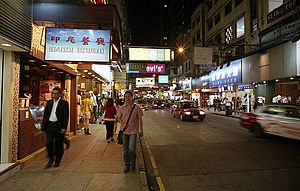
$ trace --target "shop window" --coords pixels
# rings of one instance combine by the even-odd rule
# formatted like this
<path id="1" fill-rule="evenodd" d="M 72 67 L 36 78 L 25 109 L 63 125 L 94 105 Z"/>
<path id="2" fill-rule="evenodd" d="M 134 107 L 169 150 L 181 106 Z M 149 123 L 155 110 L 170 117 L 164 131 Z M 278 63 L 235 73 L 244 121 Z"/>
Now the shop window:
<path id="1" fill-rule="evenodd" d="M 213 22 L 211 18 L 208 22 L 208 32 L 211 28 L 212 29 L 213 26 Z"/>
<path id="2" fill-rule="evenodd" d="M 215 15 L 214 20 L 215 18 L 215 25 L 220 22 L 221 17 L 220 16 L 220 12 L 219 12 Z"/>
<path id="3" fill-rule="evenodd" d="M 236 7 L 244 1 L 242 0 L 235 0 L 235 7 Z"/>
<path id="4" fill-rule="evenodd" d="M 269 7 L 268 5 L 268 11 L 270 12 L 279 7 L 283 4 L 283 0 L 269 0 L 268 3 Z"/>
<path id="5" fill-rule="evenodd" d="M 236 25 L 236 38 L 238 38 L 244 35 L 245 33 L 245 32 L 244 17 L 245 16 L 241 17 L 241 18 L 237 20 Z"/>
<path id="6" fill-rule="evenodd" d="M 232 2 L 230 1 L 225 7 L 225 16 L 227 16 L 230 12 L 231 14 L 232 8 Z"/>
<path id="7" fill-rule="evenodd" d="M 233 31 L 232 26 L 230 26 L 226 28 L 225 31 L 225 41 L 228 45 L 229 44 L 232 42 L 233 36 Z"/>

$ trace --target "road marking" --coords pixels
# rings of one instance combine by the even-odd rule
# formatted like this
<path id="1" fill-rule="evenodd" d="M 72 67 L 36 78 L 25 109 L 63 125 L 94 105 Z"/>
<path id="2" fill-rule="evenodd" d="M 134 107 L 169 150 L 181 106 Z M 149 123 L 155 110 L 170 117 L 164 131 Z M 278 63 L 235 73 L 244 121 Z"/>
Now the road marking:
<path id="1" fill-rule="evenodd" d="M 161 191 L 165 191 L 165 188 L 162 180 L 160 176 L 159 177 L 159 172 L 157 167 L 155 159 L 150 149 L 150 147 L 146 138 L 143 140 L 145 140 L 145 144 L 147 149 L 147 151 L 150 157 L 152 167 L 154 171 L 155 177 L 156 175 L 156 180 L 159 186 L 160 190 Z"/>

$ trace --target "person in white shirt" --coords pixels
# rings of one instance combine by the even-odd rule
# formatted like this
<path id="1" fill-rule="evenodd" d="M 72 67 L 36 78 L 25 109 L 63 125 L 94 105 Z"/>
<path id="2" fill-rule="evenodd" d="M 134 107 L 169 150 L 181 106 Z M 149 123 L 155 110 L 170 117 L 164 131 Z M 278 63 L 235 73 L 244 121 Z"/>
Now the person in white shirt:
<path id="1" fill-rule="evenodd" d="M 91 116 L 91 123 L 96 123 L 97 119 L 97 107 L 98 109 L 97 99 L 94 93 L 92 92 L 94 91 L 91 91 L 89 92 L 91 96 L 90 98 L 92 102 L 92 112 L 93 112 Z"/>

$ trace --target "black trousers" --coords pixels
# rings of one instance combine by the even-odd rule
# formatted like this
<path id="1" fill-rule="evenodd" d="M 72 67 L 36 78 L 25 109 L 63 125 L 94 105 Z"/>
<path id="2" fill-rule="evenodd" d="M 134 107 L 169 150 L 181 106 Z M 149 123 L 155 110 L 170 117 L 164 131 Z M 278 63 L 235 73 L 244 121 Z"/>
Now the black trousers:
<path id="1" fill-rule="evenodd" d="M 60 163 L 61 160 L 63 156 L 64 150 L 63 144 L 64 142 L 64 133 L 61 133 L 61 129 L 58 125 L 58 123 L 50 123 L 48 127 L 47 126 L 46 137 L 46 145 L 49 159 L 56 162 L 56 163 Z"/>
<path id="2" fill-rule="evenodd" d="M 106 129 L 106 137 L 107 141 L 109 138 L 113 138 L 114 123 L 116 122 L 113 121 L 105 121 Z"/>

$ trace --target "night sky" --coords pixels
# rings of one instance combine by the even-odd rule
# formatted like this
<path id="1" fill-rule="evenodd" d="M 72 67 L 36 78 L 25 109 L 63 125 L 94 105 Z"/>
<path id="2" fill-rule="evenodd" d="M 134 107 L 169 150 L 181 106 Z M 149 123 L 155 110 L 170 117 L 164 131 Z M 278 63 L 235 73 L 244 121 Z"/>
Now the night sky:
<path id="1" fill-rule="evenodd" d="M 195 10 L 202 0 L 128 0 L 128 24 L 132 34 L 131 45 L 142 46 L 154 46 L 161 45 L 161 39 L 162 30 L 165 26 L 162 25 L 162 20 L 166 18 L 163 14 L 163 9 L 164 2 L 168 2 L 168 8 L 170 8 L 169 3 L 172 2 L 173 6 L 184 3 L 185 7 L 184 16 L 186 20 L 187 17 L 190 23 L 190 18 L 194 10 Z M 174 10 L 172 7 L 174 14 L 179 15 L 178 10 Z M 168 20 L 168 23 L 176 23 L 176 22 Z M 170 33 L 177 32 L 172 30 Z M 174 27 L 168 27 L 174 30 Z"/>
<path id="2" fill-rule="evenodd" d="M 158 44 L 160 40 L 159 24 L 159 7 L 161 3 L 161 0 L 150 0 L 144 1 L 132 0 L 128 0 L 128 21 L 129 29 L 131 30 L 132 38 L 132 45 L 151 45 Z"/>

